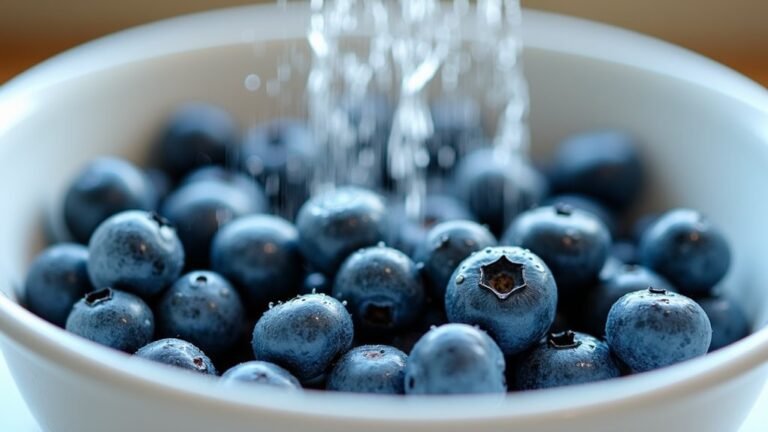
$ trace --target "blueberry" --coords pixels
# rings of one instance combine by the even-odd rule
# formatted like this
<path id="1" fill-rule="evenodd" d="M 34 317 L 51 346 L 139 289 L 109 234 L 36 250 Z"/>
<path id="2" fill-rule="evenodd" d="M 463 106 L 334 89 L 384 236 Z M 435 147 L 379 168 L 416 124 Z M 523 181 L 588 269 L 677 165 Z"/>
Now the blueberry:
<path id="1" fill-rule="evenodd" d="M 697 301 L 709 318 L 712 328 L 712 340 L 709 349 L 710 352 L 721 348 L 742 339 L 750 334 L 750 324 L 743 309 L 730 298 L 723 296 L 714 296 L 705 298 L 699 299 Z"/>
<path id="2" fill-rule="evenodd" d="M 170 220 L 175 226 L 186 251 L 188 268 L 204 268 L 208 266 L 211 252 L 211 243 L 215 235 L 221 227 L 239 217 L 264 211 L 263 202 L 256 196 L 251 195 L 236 185 L 228 182 L 212 180 L 192 182 L 182 186 L 169 196 L 162 208 L 162 214 Z"/>
<path id="3" fill-rule="evenodd" d="M 226 169 L 219 166 L 205 166 L 194 171 L 182 179 L 181 186 L 198 182 L 213 181 L 225 183 L 234 187 L 243 192 L 254 200 L 260 208 L 267 209 L 267 201 L 261 186 L 256 180 L 242 173 Z"/>
<path id="4" fill-rule="evenodd" d="M 426 197 L 424 204 L 424 212 L 422 220 L 414 220 L 408 217 L 402 202 L 392 202 L 387 213 L 388 231 L 388 243 L 393 247 L 400 250 L 409 255 L 413 255 L 425 240 L 430 229 L 440 223 L 455 220 L 473 220 L 474 218 L 462 201 L 452 196 L 437 194 L 431 194 Z"/>
<path id="5" fill-rule="evenodd" d="M 614 130 L 597 130 L 574 135 L 561 142 L 554 156 L 552 170 L 554 174 L 552 181 L 553 188 L 562 193 L 575 193 L 587 195 L 599 200 L 616 209 L 623 209 L 633 202 L 640 192 L 643 180 L 643 168 L 635 138 L 626 132 Z"/>
<path id="6" fill-rule="evenodd" d="M 730 248 L 722 232 L 698 212 L 687 209 L 677 209 L 668 212 L 661 216 L 643 235 L 640 245 L 640 259 L 642 264 L 654 270 L 665 277 L 685 295 L 694 296 L 705 296 L 711 293 L 711 289 L 724 277 L 728 270 L 731 260 Z"/>
<path id="7" fill-rule="evenodd" d="M 221 382 L 225 384 L 231 384 L 240 382 L 245 383 L 250 383 L 294 390 L 302 388 L 297 378 L 281 367 L 272 363 L 261 361 L 250 361 L 233 367 L 225 372 L 221 377 Z"/>
<path id="8" fill-rule="evenodd" d="M 611 307 L 607 320 L 605 332 L 607 342 L 614 354 L 634 372 L 643 372 L 667 366 L 706 354 L 710 345 L 712 334 L 712 328 L 705 312 L 696 302 L 682 295 L 655 288 L 650 288 L 646 290 L 633 292 L 622 297 Z"/>
<path id="9" fill-rule="evenodd" d="M 623 270 L 625 265 L 627 265 L 615 256 L 613 255 L 609 255 L 598 276 L 598 281 L 603 281 L 608 279 L 612 277 L 616 274 Z"/>
<path id="10" fill-rule="evenodd" d="M 58 244 L 48 248 L 38 255 L 33 262 L 28 272 L 24 290 L 27 308 L 33 313 L 54 324 L 63 327 L 71 310 L 73 305 L 87 293 L 93 290 L 87 270 L 88 249 L 82 245 L 74 244 Z"/>
<path id="11" fill-rule="evenodd" d="M 450 172 L 458 161 L 468 152 L 487 143 L 487 138 L 484 131 L 481 107 L 476 100 L 470 98 L 454 96 L 443 96 L 434 101 L 431 106 L 431 111 L 434 129 L 434 136 L 425 143 L 430 154 L 430 170 L 441 173 Z"/>
<path id="12" fill-rule="evenodd" d="M 504 356 L 495 342 L 483 331 L 465 324 L 446 324 L 429 331 L 416 344 L 407 360 L 405 370 L 405 394 L 461 394 L 484 393 L 506 393 L 505 366 Z"/>
<path id="13" fill-rule="evenodd" d="M 326 390 L 361 393 L 396 394 L 404 394 L 404 371 L 407 357 L 405 353 L 393 347 L 384 345 L 364 345 L 352 349 L 341 357 L 330 373 L 326 385 Z"/>
<path id="14" fill-rule="evenodd" d="M 131 353 L 152 340 L 154 329 L 154 318 L 151 310 L 145 302 L 135 295 L 125 292 L 107 288 L 89 293 L 74 305 L 67 319 L 65 327 L 67 331 L 105 346 L 126 352 Z"/>
<path id="15" fill-rule="evenodd" d="M 175 178 L 179 178 L 199 167 L 212 164 L 222 165 L 226 163 L 228 154 L 234 149 L 237 143 L 239 132 L 237 124 L 231 115 L 220 107 L 204 103 L 190 103 L 179 108 L 169 120 L 166 128 L 158 144 L 160 159 L 163 169 Z"/>
<path id="16" fill-rule="evenodd" d="M 416 321 L 422 312 L 425 300 L 425 292 L 417 266 L 408 256 L 397 250 L 382 246 L 377 246 L 359 250 L 348 257 L 339 270 L 333 285 L 333 297 L 347 301 L 357 329 L 362 332 L 387 333 L 397 329 L 403 329 Z"/>
<path id="17" fill-rule="evenodd" d="M 444 299 L 446 287 L 452 274 L 459 264 L 472 253 L 488 247 L 496 246 L 496 239 L 488 229 L 474 222 L 461 220 L 445 222 L 437 225 L 430 230 L 426 238 L 415 255 L 415 260 L 424 264 L 424 270 L 432 296 L 437 299 Z"/>
<path id="18" fill-rule="evenodd" d="M 150 343 L 144 346 L 135 353 L 135 356 L 152 361 L 179 368 L 207 375 L 216 375 L 217 373 L 215 368 L 211 361 L 204 352 L 194 345 L 186 341 L 173 338 L 166 338 Z"/>
<path id="19" fill-rule="evenodd" d="M 196 271 L 184 275 L 166 291 L 156 307 L 156 315 L 159 334 L 163 337 L 176 337 L 190 342 L 211 354 L 219 354 L 232 348 L 239 339 L 241 326 L 245 313 L 240 297 L 228 281 L 216 273 L 208 271 Z"/>
<path id="20" fill-rule="evenodd" d="M 178 278 L 184 265 L 184 250 L 174 228 L 164 219 L 158 215 L 139 211 L 127 211 L 111 217 L 101 224 L 92 237 L 89 243 L 89 255 L 88 270 L 93 286 L 97 288 L 110 287 L 131 292 L 145 298 L 157 295 Z"/>
<path id="21" fill-rule="evenodd" d="M 310 294 L 314 293 L 331 294 L 332 290 L 333 281 L 328 278 L 327 276 L 320 272 L 310 272 L 305 277 L 300 290 L 300 294 Z"/>
<path id="22" fill-rule="evenodd" d="M 487 224 L 494 234 L 500 234 L 510 221 L 522 211 L 535 207 L 545 195 L 547 187 L 545 179 L 527 162 L 519 158 L 513 158 L 507 163 L 495 155 L 493 149 L 480 149 L 469 153 L 458 165 L 454 180 L 457 195 L 464 201 L 480 223 Z"/>
<path id="23" fill-rule="evenodd" d="M 572 194 L 556 195 L 546 199 L 542 204 L 544 206 L 566 205 L 579 210 L 590 213 L 598 218 L 606 227 L 613 236 L 618 234 L 618 223 L 617 218 L 612 209 L 607 207 L 599 201 L 586 195 Z"/>
<path id="24" fill-rule="evenodd" d="M 158 208 L 160 205 L 170 193 L 174 187 L 173 181 L 167 173 L 159 169 L 150 168 L 145 170 L 145 174 L 155 191 L 156 199 L 152 208 Z"/>
<path id="25" fill-rule="evenodd" d="M 551 270 L 557 283 L 561 297 L 570 297 L 590 286 L 595 282 L 608 256 L 611 243 L 611 237 L 605 225 L 596 217 L 590 213 L 559 204 L 553 207 L 542 207 L 525 212 L 516 218 L 504 234 L 502 244 L 514 245 L 529 249 L 543 260 Z"/>
<path id="26" fill-rule="evenodd" d="M 393 346 L 407 353 L 411 351 L 416 342 L 426 333 L 434 327 L 440 326 L 448 323 L 442 299 L 439 303 L 435 301 L 428 301 L 421 316 L 418 321 L 409 327 L 404 331 L 399 332 L 393 336 L 389 343 Z"/>
<path id="27" fill-rule="evenodd" d="M 303 205 L 297 217 L 296 223 L 299 233 L 301 251 L 308 262 L 317 269 L 328 275 L 332 275 L 348 255 L 361 248 L 377 244 L 384 239 L 386 229 L 385 206 L 381 197 L 373 192 L 355 187 L 343 187 L 312 198 Z"/>
<path id="28" fill-rule="evenodd" d="M 615 240 L 611 246 L 611 255 L 615 257 L 620 261 L 627 264 L 634 265 L 639 264 L 638 250 L 636 244 L 628 240 L 623 239 L 621 240 Z"/>
<path id="29" fill-rule="evenodd" d="M 654 272 L 642 266 L 630 265 L 623 265 L 611 276 L 603 280 L 586 294 L 586 304 L 585 325 L 591 333 L 599 336 L 603 335 L 608 314 L 613 304 L 625 295 L 636 291 L 645 290 L 651 287 L 672 292 L 676 291 L 672 285 L 662 277 Z"/>
<path id="30" fill-rule="evenodd" d="M 286 217 L 292 218 L 309 195 L 310 176 L 318 160 L 318 148 L 307 126 L 299 120 L 286 118 L 274 120 L 255 126 L 246 133 L 241 151 L 242 168 L 263 184 L 272 207 Z"/>
<path id="31" fill-rule="evenodd" d="M 619 377 L 621 373 L 618 364 L 613 358 L 607 344 L 587 334 L 565 331 L 552 334 L 518 359 L 518 366 L 515 376 L 515 387 L 519 390 L 530 390 L 572 385 L 598 381 Z"/>
<path id="32" fill-rule="evenodd" d="M 250 308 L 256 310 L 263 309 L 269 302 L 289 299 L 297 294 L 303 277 L 302 266 L 302 258 L 299 248 L 298 232 L 293 225 L 281 218 L 269 215 L 252 215 L 239 218 L 223 227 L 214 238 L 211 249 L 211 258 L 212 268 L 232 281 L 239 289 Z"/>
<path id="33" fill-rule="evenodd" d="M 352 167 L 352 171 L 345 173 L 353 184 L 364 184 L 373 187 L 375 182 L 380 182 L 386 189 L 391 186 L 387 165 L 388 161 L 386 155 L 389 135 L 393 117 L 393 107 L 386 97 L 380 94 L 368 94 L 360 101 L 342 101 L 342 106 L 347 114 L 347 118 L 354 133 L 357 149 L 357 159 Z"/>
<path id="34" fill-rule="evenodd" d="M 80 171 L 69 187 L 64 198 L 63 213 L 66 226 L 74 239 L 81 243 L 87 243 L 95 230 L 102 222 L 111 216 L 126 210 L 153 210 L 157 202 L 157 193 L 152 182 L 143 172 L 128 161 L 114 158 L 99 158 L 92 161 Z"/>
<path id="35" fill-rule="evenodd" d="M 478 325 L 489 333 L 500 346 L 505 355 L 513 355 L 523 351 L 534 344 L 546 334 L 554 320 L 558 298 L 555 280 L 547 266 L 540 258 L 529 251 L 516 247 L 497 247 L 485 249 L 470 256 L 462 262 L 452 275 L 446 290 L 445 305 L 449 321 Z"/>
<path id="36" fill-rule="evenodd" d="M 639 245 L 644 234 L 656 221 L 659 218 L 660 214 L 656 213 L 648 213 L 650 214 L 645 214 L 636 219 L 631 225 L 630 230 L 630 235 L 631 239 L 634 243 Z"/>
<path id="37" fill-rule="evenodd" d="M 257 323 L 253 331 L 252 348 L 257 359 L 272 362 L 285 368 L 291 372 L 303 383 L 309 382 L 322 376 L 337 357 L 350 349 L 353 338 L 353 325 L 352 320 L 342 303 L 331 297 L 321 294 L 311 294 L 295 298 L 285 303 L 276 305 L 264 313 Z"/>

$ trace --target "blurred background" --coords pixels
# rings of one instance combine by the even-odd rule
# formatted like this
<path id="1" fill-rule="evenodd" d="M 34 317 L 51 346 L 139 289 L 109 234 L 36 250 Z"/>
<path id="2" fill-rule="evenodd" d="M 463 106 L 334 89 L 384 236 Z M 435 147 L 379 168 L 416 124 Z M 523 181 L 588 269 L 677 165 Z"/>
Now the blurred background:
<path id="1" fill-rule="evenodd" d="M 525 7 L 553 11 L 598 20 L 650 34 L 697 51 L 727 64 L 768 86 L 768 0 L 644 0 L 640 1 L 614 0 L 522 0 Z M 0 0 L 0 83 L 52 55 L 93 38 L 124 28 L 176 15 L 214 8 L 266 2 L 250 0 L 134 0 L 130 1 L 96 0 Z"/>

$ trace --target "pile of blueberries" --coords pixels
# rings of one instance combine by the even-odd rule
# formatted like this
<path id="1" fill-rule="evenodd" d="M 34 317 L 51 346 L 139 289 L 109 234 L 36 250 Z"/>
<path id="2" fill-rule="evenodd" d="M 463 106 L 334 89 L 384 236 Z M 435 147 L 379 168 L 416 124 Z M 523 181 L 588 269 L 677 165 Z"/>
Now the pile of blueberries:
<path id="1" fill-rule="evenodd" d="M 292 389 L 309 388 L 354 392 L 404 394 L 491 393 L 580 384 L 656 369 L 699 356 L 746 336 L 750 326 L 740 307 L 715 289 L 730 267 L 730 248 L 721 231 L 696 210 L 675 209 L 622 224 L 622 216 L 640 192 L 644 174 L 638 147 L 632 135 L 614 130 L 591 131 L 566 138 L 548 162 L 537 168 L 523 160 L 501 163 L 490 147 L 460 148 L 480 127 L 434 110 L 436 132 L 429 151 L 453 151 L 455 165 L 429 169 L 443 187 L 426 199 L 424 220 L 407 219 L 402 203 L 387 197 L 387 191 L 345 186 L 309 197 L 307 175 L 320 162 L 310 133 L 299 120 L 275 120 L 248 130 L 243 139 L 230 113 L 208 104 L 190 104 L 178 110 L 157 142 L 156 168 L 142 169 L 125 160 L 109 157 L 94 159 L 74 178 L 63 200 L 63 220 L 71 239 L 48 247 L 34 260 L 25 283 L 26 306 L 34 313 L 72 333 L 135 356 L 214 376 L 222 369 L 221 383 L 245 382 Z"/>

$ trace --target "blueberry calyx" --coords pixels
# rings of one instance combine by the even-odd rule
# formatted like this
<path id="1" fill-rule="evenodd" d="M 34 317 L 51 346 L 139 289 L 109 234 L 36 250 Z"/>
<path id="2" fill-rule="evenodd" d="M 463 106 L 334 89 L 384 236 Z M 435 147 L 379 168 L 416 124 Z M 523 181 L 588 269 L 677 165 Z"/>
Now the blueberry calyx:
<path id="1" fill-rule="evenodd" d="M 652 294 L 666 295 L 667 294 L 667 290 L 662 288 L 658 288 L 651 286 L 649 288 L 648 286 L 648 291 Z"/>
<path id="2" fill-rule="evenodd" d="M 562 216 L 571 216 L 573 212 L 574 208 L 570 205 L 566 203 L 560 202 L 559 202 L 555 204 L 554 208 L 557 215 Z"/>
<path id="3" fill-rule="evenodd" d="M 193 358 L 193 363 L 195 367 L 196 368 L 201 371 L 205 371 L 207 369 L 205 361 L 202 357 L 197 357 Z"/>
<path id="4" fill-rule="evenodd" d="M 205 284 L 208 282 L 208 278 L 204 275 L 200 275 L 195 278 L 195 282 L 198 284 Z"/>
<path id="5" fill-rule="evenodd" d="M 575 340 L 575 334 L 572 330 L 567 330 L 567 331 L 555 333 L 551 333 L 548 339 L 548 342 L 550 346 L 556 349 L 570 349 L 578 347 L 582 343 Z"/>
<path id="6" fill-rule="evenodd" d="M 365 308 L 363 319 L 367 324 L 378 327 L 388 328 L 392 326 L 393 321 L 392 312 L 392 307 L 390 306 L 373 304 L 368 304 Z"/>
<path id="7" fill-rule="evenodd" d="M 479 285 L 491 291 L 501 300 L 505 300 L 511 295 L 527 286 L 523 273 L 524 265 L 509 260 L 506 255 L 502 255 L 500 258 L 493 262 L 480 267 L 480 280 Z"/>
<path id="8" fill-rule="evenodd" d="M 92 307 L 109 300 L 112 298 L 113 294 L 112 289 L 108 288 L 103 289 L 91 292 L 85 295 L 85 304 Z"/>

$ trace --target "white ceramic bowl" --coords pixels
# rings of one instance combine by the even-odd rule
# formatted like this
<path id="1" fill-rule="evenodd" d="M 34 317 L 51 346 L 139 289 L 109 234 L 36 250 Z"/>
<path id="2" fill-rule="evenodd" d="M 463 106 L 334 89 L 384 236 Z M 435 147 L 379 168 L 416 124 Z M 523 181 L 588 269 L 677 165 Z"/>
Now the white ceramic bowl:
<path id="1" fill-rule="evenodd" d="M 24 74 L 0 90 L 0 216 L 0 287 L 9 297 L 0 296 L 0 326 L 4 354 L 23 395 L 45 431 L 291 431 L 296 430 L 366 432 L 419 431 L 441 432 L 490 431 L 733 431 L 748 412 L 764 382 L 768 355 L 768 331 L 763 330 L 715 354 L 656 372 L 586 386 L 510 395 L 502 400 L 479 397 L 393 398 L 308 392 L 290 395 L 269 389 L 222 389 L 206 378 L 139 361 L 74 337 L 29 314 L 14 301 L 31 256 L 42 246 L 41 223 L 45 209 L 83 163 L 97 154 L 119 154 L 141 161 L 159 124 L 175 103 L 192 98 L 210 100 L 230 108 L 245 124 L 290 110 L 260 92 L 244 91 L 244 77 L 255 72 L 266 80 L 274 76 L 274 59 L 292 39 L 302 39 L 307 14 L 294 8 L 288 15 L 274 7 L 245 7 L 179 18 L 110 36 L 64 54 Z M 651 181 L 640 209 L 660 209 L 674 204 L 700 208 L 725 229 L 734 246 L 734 266 L 725 286 L 737 293 L 755 323 L 764 323 L 768 310 L 768 268 L 765 264 L 768 205 L 760 187 L 768 182 L 768 96 L 764 89 L 732 71 L 692 53 L 646 37 L 602 25 L 544 13 L 528 12 L 525 17 L 525 60 L 533 99 L 532 130 L 536 152 L 545 152 L 565 134 L 596 126 L 624 127 L 642 136 Z"/>

